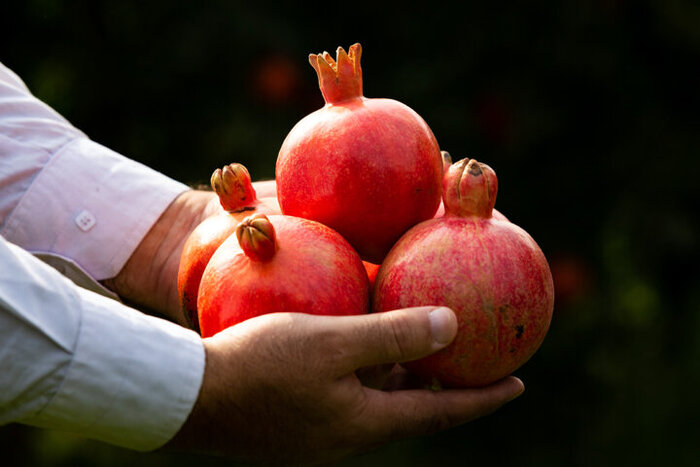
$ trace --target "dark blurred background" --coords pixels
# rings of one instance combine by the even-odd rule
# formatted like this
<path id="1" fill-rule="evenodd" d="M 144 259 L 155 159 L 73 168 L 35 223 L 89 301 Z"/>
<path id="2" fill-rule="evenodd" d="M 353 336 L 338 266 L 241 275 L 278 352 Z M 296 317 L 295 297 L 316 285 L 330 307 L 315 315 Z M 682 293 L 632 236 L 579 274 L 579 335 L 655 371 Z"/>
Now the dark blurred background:
<path id="1" fill-rule="evenodd" d="M 307 54 L 362 42 L 365 96 L 397 98 L 422 115 L 452 158 L 473 157 L 492 165 L 500 177 L 498 209 L 533 235 L 549 259 L 554 274 L 557 297 L 551 329 L 539 353 L 517 373 L 527 383 L 525 395 L 491 416 L 435 436 L 395 443 L 341 465 L 536 465 L 540 466 L 697 465 L 700 409 L 700 288 L 698 239 L 700 127 L 699 117 L 700 5 L 697 1 L 642 0 L 416 3 L 402 7 L 352 3 L 315 7 L 299 1 L 281 5 L 238 1 L 173 2 L 24 0 L 0 6 L 0 60 L 23 78 L 31 90 L 93 139 L 188 184 L 206 183 L 213 168 L 235 161 L 246 164 L 255 178 L 273 178 L 277 151 L 286 134 L 299 119 L 323 104 Z M 18 465 L 94 466 L 131 465 L 224 465 L 213 459 L 160 453 L 140 454 L 59 433 L 9 425 L 0 429 L 3 457 Z"/>

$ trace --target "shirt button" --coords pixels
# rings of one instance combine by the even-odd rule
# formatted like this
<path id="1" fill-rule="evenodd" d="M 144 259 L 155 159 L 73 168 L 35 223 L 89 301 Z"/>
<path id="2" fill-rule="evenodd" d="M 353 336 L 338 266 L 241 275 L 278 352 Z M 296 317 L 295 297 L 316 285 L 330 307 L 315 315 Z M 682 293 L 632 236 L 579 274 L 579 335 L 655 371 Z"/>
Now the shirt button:
<path id="1" fill-rule="evenodd" d="M 94 215 L 90 212 L 85 209 L 78 214 L 74 220 L 79 229 L 85 232 L 89 231 L 96 223 L 96 219 Z"/>

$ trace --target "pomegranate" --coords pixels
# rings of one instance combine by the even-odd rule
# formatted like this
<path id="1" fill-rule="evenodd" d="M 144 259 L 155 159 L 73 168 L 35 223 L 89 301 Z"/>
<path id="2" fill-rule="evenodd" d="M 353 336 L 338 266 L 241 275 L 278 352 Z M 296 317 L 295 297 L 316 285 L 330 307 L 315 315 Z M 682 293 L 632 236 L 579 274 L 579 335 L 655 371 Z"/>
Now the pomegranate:
<path id="1" fill-rule="evenodd" d="M 340 234 L 318 222 L 290 216 L 255 214 L 241 221 L 236 229 L 236 233 L 223 242 L 211 258 L 202 276 L 197 303 L 202 337 L 210 336 L 225 328 L 258 315 L 276 312 L 293 312 L 342 315 L 369 313 L 369 286 L 367 273 L 358 254 Z"/>
<path id="2" fill-rule="evenodd" d="M 356 248 L 363 260 L 379 264 L 394 243 L 410 227 L 433 216 L 440 202 L 442 162 L 439 146 L 429 126 L 416 112 L 404 104 L 392 99 L 371 99 L 363 97 L 363 83 L 360 63 L 361 45 L 356 43 L 347 52 L 339 46 L 335 61 L 329 53 L 311 54 L 308 59 L 318 75 L 319 83 L 326 105 L 305 117 L 295 125 L 284 140 L 277 159 L 276 172 L 278 200 L 283 213 L 318 221 L 338 231 Z"/>
<path id="3" fill-rule="evenodd" d="M 240 221 L 253 212 L 278 213 L 279 208 L 274 198 L 258 199 L 248 171 L 243 165 L 234 163 L 215 170 L 211 178 L 211 186 L 218 196 L 223 210 L 220 214 L 208 218 L 195 228 L 186 241 L 182 251 L 178 274 L 178 293 L 181 305 L 191 328 L 198 329 L 197 307 L 197 295 L 202 274 L 210 258 L 223 241 L 233 233 Z"/>
<path id="4" fill-rule="evenodd" d="M 382 311 L 418 305 L 443 305 L 452 308 L 458 316 L 458 333 L 452 344 L 435 354 L 416 361 L 405 363 L 405 367 L 430 383 L 450 387 L 470 387 L 487 385 L 508 375 L 524 364 L 536 351 L 542 343 L 550 324 L 554 299 L 552 276 L 546 258 L 534 240 L 520 226 L 492 216 L 497 190 L 497 177 L 491 168 L 474 160 L 465 159 L 451 165 L 442 184 L 446 216 L 426 221 L 409 230 L 395 245 L 382 264 L 376 279 L 373 301 L 374 311 Z"/>

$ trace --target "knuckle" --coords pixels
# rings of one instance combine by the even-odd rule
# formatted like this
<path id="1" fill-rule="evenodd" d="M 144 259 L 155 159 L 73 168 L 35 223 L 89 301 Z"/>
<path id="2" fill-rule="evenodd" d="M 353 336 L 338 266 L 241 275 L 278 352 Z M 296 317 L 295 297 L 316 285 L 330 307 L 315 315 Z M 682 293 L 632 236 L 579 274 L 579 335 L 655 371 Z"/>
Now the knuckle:
<path id="1" fill-rule="evenodd" d="M 448 429 L 454 425 L 452 418 L 447 413 L 441 412 L 432 415 L 425 423 L 424 428 L 424 432 L 427 434 L 432 434 L 440 432 Z"/>
<path id="2" fill-rule="evenodd" d="M 401 320 L 393 319 L 388 319 L 390 330 L 388 337 L 385 341 L 387 353 L 393 357 L 400 358 L 406 355 L 407 348 L 405 340 L 405 326 Z"/>

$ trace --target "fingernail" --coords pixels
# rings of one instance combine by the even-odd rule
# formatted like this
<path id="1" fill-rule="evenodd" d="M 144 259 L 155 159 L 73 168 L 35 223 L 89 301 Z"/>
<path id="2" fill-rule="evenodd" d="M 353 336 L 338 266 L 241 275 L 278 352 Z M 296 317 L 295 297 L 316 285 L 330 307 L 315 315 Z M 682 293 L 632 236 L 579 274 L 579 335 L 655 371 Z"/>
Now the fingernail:
<path id="1" fill-rule="evenodd" d="M 524 393 L 525 389 L 524 383 L 518 378 L 513 377 L 513 379 L 517 380 L 516 383 L 517 381 L 519 387 L 517 391 L 508 400 L 508 402 L 512 401 L 517 398 L 521 396 Z"/>
<path id="2" fill-rule="evenodd" d="M 431 311 L 429 315 L 432 335 L 434 343 L 437 347 L 443 347 L 451 342 L 455 336 L 457 331 L 457 320 L 453 311 L 445 307 L 439 307 Z"/>
<path id="3" fill-rule="evenodd" d="M 516 399 L 522 395 L 524 393 L 525 389 L 523 388 L 514 394 L 509 398 L 507 402 L 510 402 Z"/>

